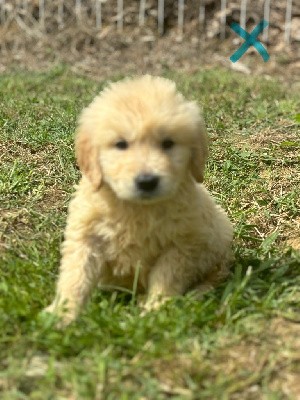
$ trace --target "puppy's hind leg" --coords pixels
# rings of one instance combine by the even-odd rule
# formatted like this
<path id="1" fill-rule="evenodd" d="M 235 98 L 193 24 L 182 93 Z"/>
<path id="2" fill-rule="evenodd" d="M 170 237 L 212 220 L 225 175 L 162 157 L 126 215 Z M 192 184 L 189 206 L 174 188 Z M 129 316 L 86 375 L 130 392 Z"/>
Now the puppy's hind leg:
<path id="1" fill-rule="evenodd" d="M 52 304 L 45 309 L 45 311 L 56 314 L 61 318 L 64 325 L 66 325 L 74 320 L 82 307 L 88 298 L 91 291 L 98 282 L 100 269 L 99 265 L 100 261 L 93 256 L 91 247 L 81 241 L 77 243 L 73 241 L 66 241 L 63 245 L 63 255 L 60 268 L 60 273 L 57 285 L 56 295 Z"/>
<path id="2" fill-rule="evenodd" d="M 218 257 L 214 253 L 205 252 L 201 255 L 195 256 L 184 254 L 175 248 L 171 248 L 164 255 L 160 257 L 156 264 L 150 272 L 148 282 L 148 297 L 144 307 L 146 311 L 156 309 L 167 299 L 172 296 L 182 295 L 191 289 L 200 295 L 210 290 L 226 277 L 228 273 L 227 260 L 226 255 L 224 255 L 224 262 L 217 261 Z"/>

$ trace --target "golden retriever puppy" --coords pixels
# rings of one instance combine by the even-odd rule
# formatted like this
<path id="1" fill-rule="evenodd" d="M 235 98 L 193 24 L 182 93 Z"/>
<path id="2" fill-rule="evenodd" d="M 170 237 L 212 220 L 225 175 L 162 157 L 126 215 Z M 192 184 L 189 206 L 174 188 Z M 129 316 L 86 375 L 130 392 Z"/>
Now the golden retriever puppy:
<path id="1" fill-rule="evenodd" d="M 212 284 L 226 274 L 232 238 L 232 226 L 224 211 L 217 205 L 202 184 L 207 153 L 207 140 L 203 120 L 196 103 L 187 100 L 177 91 L 174 83 L 164 78 L 147 75 L 136 79 L 128 79 L 109 85 L 81 114 L 76 140 L 76 154 L 82 177 L 70 204 L 55 302 L 47 310 L 61 315 L 65 323 L 72 322 L 95 286 L 132 288 L 136 276 L 138 293 L 147 293 L 146 310 L 156 307 L 160 300 L 169 296 L 181 295 L 196 287 Z"/>

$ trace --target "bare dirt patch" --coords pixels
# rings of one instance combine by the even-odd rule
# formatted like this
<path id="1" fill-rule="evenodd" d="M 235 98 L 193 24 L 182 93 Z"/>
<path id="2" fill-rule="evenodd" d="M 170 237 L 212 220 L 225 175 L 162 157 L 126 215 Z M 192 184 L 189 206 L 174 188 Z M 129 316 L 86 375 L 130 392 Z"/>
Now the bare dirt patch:
<path id="1" fill-rule="evenodd" d="M 289 399 L 299 399 L 300 355 L 300 324 L 280 317 L 275 317 L 267 321 L 257 320 L 256 325 L 257 335 L 248 334 L 243 338 L 222 338 L 214 353 L 207 353 L 196 340 L 190 347 L 190 353 L 177 354 L 176 350 L 167 358 L 152 361 L 143 366 L 143 370 L 146 371 L 158 381 L 161 392 L 168 396 L 181 396 L 192 399 L 194 395 L 192 381 L 197 382 L 198 390 L 205 392 L 207 382 L 214 380 L 219 384 L 223 381 L 223 392 L 231 399 L 264 399 L 264 390 L 281 392 Z M 131 360 L 130 374 L 124 365 L 122 376 L 122 382 L 133 390 L 139 384 L 134 374 L 135 369 L 138 377 L 139 363 L 138 355 Z M 114 384 L 115 380 L 120 378 L 109 372 L 107 379 L 108 387 Z"/>
<path id="2" fill-rule="evenodd" d="M 227 348 L 222 349 L 217 357 L 217 362 L 213 364 L 216 370 L 224 369 L 228 375 L 237 379 L 232 379 L 233 383 L 228 387 L 228 392 L 232 394 L 232 399 L 239 399 L 241 395 L 246 399 L 260 399 L 264 398 L 261 390 L 261 384 L 265 384 L 274 391 L 281 390 L 288 398 L 299 399 L 300 356 L 300 322 L 292 321 L 279 317 L 263 323 L 260 329 L 260 334 L 256 336 L 252 335 L 242 340 L 240 344 L 236 345 L 231 345 Z"/>

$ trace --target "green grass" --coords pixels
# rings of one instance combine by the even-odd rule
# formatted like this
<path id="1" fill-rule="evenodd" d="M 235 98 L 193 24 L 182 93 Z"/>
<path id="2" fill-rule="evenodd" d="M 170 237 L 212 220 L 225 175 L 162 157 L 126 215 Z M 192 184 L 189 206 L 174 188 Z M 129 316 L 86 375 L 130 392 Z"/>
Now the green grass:
<path id="1" fill-rule="evenodd" d="M 76 323 L 62 331 L 56 330 L 52 319 L 38 314 L 53 298 L 59 260 L 59 248 L 62 238 L 68 202 L 79 173 L 74 160 L 73 134 L 78 113 L 105 84 L 74 75 L 64 68 L 58 68 L 46 73 L 23 73 L 2 75 L 0 79 L 0 250 L 0 398 L 5 400 L 24 399 L 259 399 L 296 399 L 299 394 L 300 358 L 299 312 L 300 308 L 300 213 L 299 126 L 296 116 L 299 112 L 299 97 L 276 81 L 230 73 L 224 70 L 211 70 L 189 75 L 167 72 L 167 76 L 175 80 L 186 96 L 202 104 L 211 142 L 211 150 L 205 184 L 227 211 L 235 225 L 234 264 L 229 279 L 199 301 L 190 295 L 172 300 L 159 311 L 141 318 L 139 309 L 128 295 L 96 293 Z"/>

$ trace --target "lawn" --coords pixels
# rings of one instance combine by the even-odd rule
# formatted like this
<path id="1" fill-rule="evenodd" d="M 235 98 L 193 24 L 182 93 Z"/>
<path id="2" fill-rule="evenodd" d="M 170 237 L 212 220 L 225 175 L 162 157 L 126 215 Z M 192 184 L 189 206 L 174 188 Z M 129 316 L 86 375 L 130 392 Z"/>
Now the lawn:
<path id="1" fill-rule="evenodd" d="M 27 399 L 154 399 L 299 399 L 300 387 L 300 138 L 298 118 L 300 95 L 275 80 L 244 76 L 220 69 L 204 71 L 190 75 L 166 71 L 165 76 L 173 78 L 186 96 L 202 104 L 210 138 L 210 156 L 206 174 L 206 185 L 217 200 L 227 211 L 235 226 L 234 254 L 235 258 L 229 279 L 199 300 L 190 295 L 172 300 L 157 311 L 141 317 L 134 295 L 96 292 L 77 322 L 62 331 L 56 329 L 52 319 L 39 313 L 53 298 L 59 262 L 59 247 L 62 240 L 68 203 L 79 174 L 74 158 L 73 135 L 78 113 L 106 83 L 74 75 L 66 67 L 58 67 L 46 73 L 14 73 L 0 76 L 0 311 L 0 398 L 4 400 Z"/>

